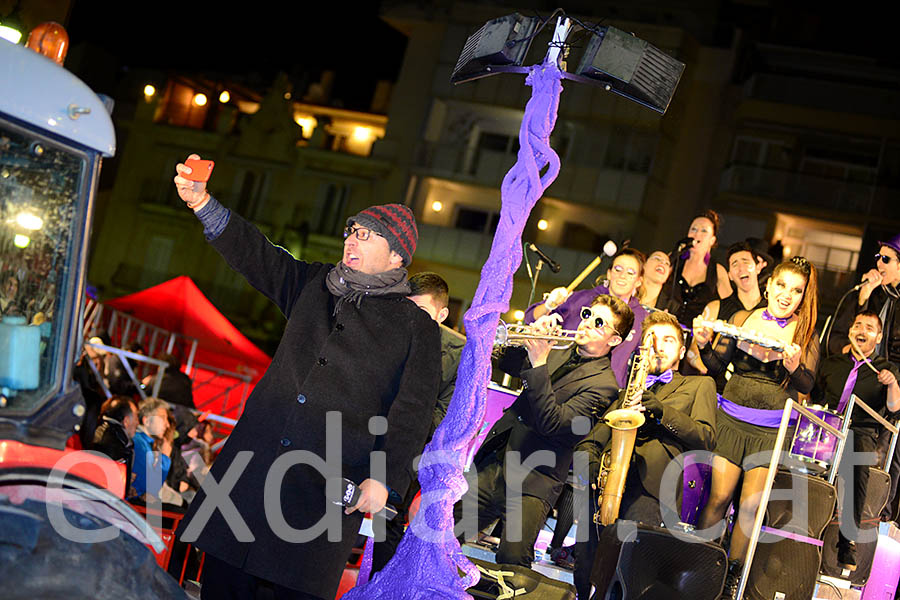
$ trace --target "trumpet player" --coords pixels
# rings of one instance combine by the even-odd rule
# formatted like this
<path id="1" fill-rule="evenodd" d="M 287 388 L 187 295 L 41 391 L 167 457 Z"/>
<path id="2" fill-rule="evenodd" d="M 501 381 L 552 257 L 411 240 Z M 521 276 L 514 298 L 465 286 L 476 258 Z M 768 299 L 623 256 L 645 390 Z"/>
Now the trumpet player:
<path id="1" fill-rule="evenodd" d="M 617 384 L 610 365 L 609 351 L 619 344 L 632 326 L 633 314 L 625 302 L 610 296 L 600 296 L 582 310 L 572 349 L 550 353 L 556 341 L 540 338 L 542 334 L 552 335 L 555 320 L 547 318 L 534 323 L 535 338 L 522 341 L 528 359 L 519 352 L 519 360 L 514 360 L 515 348 L 507 349 L 499 366 L 523 380 L 523 391 L 489 432 L 473 461 L 477 471 L 477 484 L 471 480 L 467 495 L 455 506 L 454 515 L 460 537 L 481 530 L 497 518 L 502 522 L 503 531 L 495 562 L 530 567 L 534 559 L 534 544 L 548 514 L 561 492 L 571 464 L 573 447 L 589 430 L 592 419 L 605 410 L 617 395 Z M 477 529 L 469 516 L 462 524 L 463 506 L 473 507 L 477 503 Z"/>
<path id="2" fill-rule="evenodd" d="M 619 518 L 641 522 L 648 525 L 659 526 L 663 521 L 660 504 L 660 485 L 665 468 L 674 460 L 681 461 L 683 453 L 690 450 L 713 450 L 715 443 L 716 393 L 714 381 L 707 376 L 683 376 L 676 370 L 685 352 L 684 334 L 676 318 L 666 312 L 653 312 L 644 320 L 642 347 L 649 351 L 649 373 L 642 385 L 640 400 L 645 417 L 644 424 L 638 428 L 627 477 L 619 508 Z M 589 515 L 582 515 L 578 524 L 589 528 L 588 541 L 576 543 L 574 580 L 579 599 L 588 599 L 591 587 L 590 574 L 603 525 L 595 525 Z M 575 452 L 586 452 L 589 458 L 591 489 L 591 506 L 595 511 L 599 506 L 600 492 L 597 488 L 603 452 L 611 447 L 612 430 L 604 420 L 600 420 L 585 439 L 576 446 Z M 605 414 L 619 408 L 627 401 L 632 381 Z M 667 511 L 678 514 L 678 507 L 665 507 Z M 603 590 L 598 590 L 596 597 L 603 598 Z M 680 499 L 680 485 L 675 495 Z"/>

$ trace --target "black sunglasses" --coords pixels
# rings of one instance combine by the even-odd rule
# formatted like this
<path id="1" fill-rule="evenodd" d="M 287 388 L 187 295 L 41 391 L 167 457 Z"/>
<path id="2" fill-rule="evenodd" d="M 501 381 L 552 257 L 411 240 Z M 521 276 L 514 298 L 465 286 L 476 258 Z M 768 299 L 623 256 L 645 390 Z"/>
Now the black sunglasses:
<path id="1" fill-rule="evenodd" d="M 886 264 L 890 264 L 890 262 L 895 259 L 894 258 L 890 256 L 881 254 L 880 253 L 875 255 L 876 264 L 879 260 L 883 263 Z"/>
<path id="2" fill-rule="evenodd" d="M 582 320 L 589 319 L 592 317 L 593 313 L 592 309 L 589 307 L 583 307 L 580 315 Z M 595 328 L 600 329 L 604 327 L 605 323 L 604 319 L 599 316 L 595 316 L 593 322 Z"/>

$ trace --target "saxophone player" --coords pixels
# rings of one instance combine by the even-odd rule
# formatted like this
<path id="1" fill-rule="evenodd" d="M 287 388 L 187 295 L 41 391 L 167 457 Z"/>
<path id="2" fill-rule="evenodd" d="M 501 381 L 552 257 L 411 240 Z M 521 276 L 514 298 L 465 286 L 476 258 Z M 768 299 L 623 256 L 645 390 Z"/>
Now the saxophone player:
<path id="1" fill-rule="evenodd" d="M 523 391 L 492 428 L 475 457 L 473 464 L 477 470 L 477 482 L 470 480 L 468 493 L 453 509 L 460 537 L 480 531 L 498 517 L 503 525 L 501 541 L 496 554 L 496 563 L 531 567 L 534 557 L 534 544 L 548 514 L 563 489 L 568 473 L 574 446 L 590 429 L 591 423 L 617 396 L 617 385 L 610 363 L 609 351 L 617 345 L 632 327 L 633 314 L 627 304 L 612 296 L 602 295 L 581 310 L 581 320 L 571 349 L 550 353 L 554 342 L 544 339 L 529 339 L 523 344 L 527 352 L 527 363 L 523 353 L 508 352 L 501 358 L 500 367 L 523 380 Z M 556 323 L 552 315 L 536 322 L 536 333 L 551 333 L 547 323 Z M 477 504 L 477 529 L 466 511 Z"/>
<path id="2" fill-rule="evenodd" d="M 660 504 L 660 483 L 665 469 L 672 460 L 679 460 L 683 452 L 691 450 L 713 450 L 715 443 L 716 392 L 714 381 L 707 376 L 684 376 L 677 372 L 678 365 L 685 353 L 684 334 L 675 317 L 665 312 L 653 312 L 644 321 L 642 346 L 649 349 L 649 374 L 643 384 L 644 389 L 640 399 L 644 412 L 645 420 L 638 430 L 618 514 L 619 518 L 641 522 L 648 525 L 659 526 L 663 521 Z M 576 543 L 574 580 L 579 599 L 588 599 L 591 586 L 590 575 L 602 526 L 594 523 L 590 515 L 580 515 L 579 526 L 589 527 L 588 540 Z M 594 510 L 598 509 L 599 494 L 596 489 L 602 453 L 611 446 L 612 430 L 602 419 L 593 428 L 587 437 L 576 446 L 575 451 L 588 453 L 592 486 L 591 505 Z M 607 413 L 619 408 L 628 400 L 630 383 Z M 678 514 L 678 506 L 665 508 Z M 601 590 L 596 597 L 603 598 Z M 680 489 L 675 496 L 680 498 Z"/>

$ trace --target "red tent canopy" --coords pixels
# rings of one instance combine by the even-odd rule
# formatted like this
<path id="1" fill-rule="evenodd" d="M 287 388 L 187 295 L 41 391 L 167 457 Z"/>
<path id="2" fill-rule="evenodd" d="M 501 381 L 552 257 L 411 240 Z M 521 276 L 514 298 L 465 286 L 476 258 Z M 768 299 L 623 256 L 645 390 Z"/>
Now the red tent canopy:
<path id="1" fill-rule="evenodd" d="M 188 276 L 181 276 L 142 291 L 105 302 L 105 305 L 156 326 L 198 340 L 198 345 L 194 362 L 237 373 L 251 375 L 254 385 L 271 362 L 271 358 L 250 341 L 221 314 Z"/>

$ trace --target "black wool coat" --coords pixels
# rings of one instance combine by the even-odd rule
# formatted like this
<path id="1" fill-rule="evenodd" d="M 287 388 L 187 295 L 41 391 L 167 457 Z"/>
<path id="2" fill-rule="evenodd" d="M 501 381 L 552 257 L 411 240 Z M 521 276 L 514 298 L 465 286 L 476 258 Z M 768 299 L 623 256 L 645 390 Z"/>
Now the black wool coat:
<path id="1" fill-rule="evenodd" d="M 510 360 L 501 360 L 501 367 L 522 378 L 524 390 L 491 429 L 475 457 L 474 463 L 480 471 L 491 461 L 504 459 L 506 451 L 520 451 L 520 463 L 524 464 L 533 453 L 544 450 L 550 450 L 556 458 L 553 465 L 540 465 L 528 472 L 511 469 L 512 462 L 506 462 L 507 476 L 522 477 L 522 494 L 543 499 L 552 506 L 563 489 L 572 460 L 574 446 L 585 435 L 583 430 L 580 435 L 572 432 L 572 421 L 578 417 L 588 418 L 591 424 L 617 396 L 617 385 L 608 355 L 584 363 L 552 383 L 551 375 L 568 357 L 569 353 L 556 351 L 549 356 L 547 364 L 534 368 L 523 369 L 518 373 L 508 367 Z"/>
<path id="2" fill-rule="evenodd" d="M 674 371 L 672 382 L 654 385 L 646 394 L 653 393 L 663 406 L 663 416 L 658 420 L 648 417 L 638 431 L 628 479 L 637 476 L 645 490 L 655 498 L 660 499 L 660 484 L 664 471 L 673 459 L 683 466 L 684 452 L 692 450 L 714 451 L 715 445 L 715 434 L 717 407 L 717 399 L 714 379 L 706 376 L 684 376 Z M 575 450 L 588 452 L 592 483 L 596 481 L 600 470 L 600 460 L 603 450 L 609 446 L 612 430 L 601 420 Z M 608 410 L 620 408 L 624 398 L 620 397 Z M 680 477 L 675 498 L 680 501 L 682 490 Z"/>
<path id="3" fill-rule="evenodd" d="M 437 324 L 412 302 L 400 295 L 366 296 L 359 305 L 347 301 L 334 317 L 335 299 L 325 286 L 326 275 L 335 266 L 298 261 L 283 249 L 270 243 L 256 228 L 233 212 L 223 233 L 211 242 L 232 268 L 244 275 L 250 284 L 276 303 L 288 320 L 273 361 L 249 397 L 244 412 L 210 471 L 219 483 L 241 451 L 251 451 L 253 456 L 230 492 L 230 497 L 253 536 L 253 542 L 240 541 L 219 510 L 213 512 L 194 545 L 249 574 L 316 596 L 333 597 L 363 517 L 357 512 L 347 516 L 326 497 L 326 477 L 307 464 L 297 464 L 284 471 L 280 487 L 269 481 L 275 491 L 265 498 L 266 479 L 274 462 L 303 458 L 297 449 L 337 463 L 339 475 L 359 483 L 370 476 L 370 453 L 383 450 L 386 461 L 386 486 L 403 496 L 410 481 L 407 467 L 422 448 L 429 428 L 440 376 L 440 344 Z M 291 530 L 309 529 L 321 520 L 327 509 L 338 516 L 340 541 L 329 541 L 324 531 L 309 543 L 284 540 Z M 333 410 L 340 419 L 340 431 L 327 432 L 341 456 L 326 456 L 326 415 Z M 182 536 L 207 496 L 201 491 L 192 503 L 179 531 Z M 370 432 L 369 421 L 372 416 L 387 417 L 387 432 Z M 270 514 L 279 503 L 283 522 Z"/>

